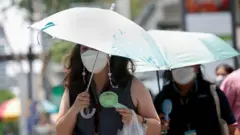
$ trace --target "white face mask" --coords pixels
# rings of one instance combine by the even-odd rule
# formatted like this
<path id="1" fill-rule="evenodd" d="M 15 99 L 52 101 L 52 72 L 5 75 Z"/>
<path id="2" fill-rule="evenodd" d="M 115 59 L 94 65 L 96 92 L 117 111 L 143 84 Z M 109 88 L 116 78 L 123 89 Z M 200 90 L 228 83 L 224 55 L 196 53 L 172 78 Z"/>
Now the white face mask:
<path id="1" fill-rule="evenodd" d="M 83 64 L 88 71 L 96 74 L 97 73 L 101 72 L 107 64 L 108 59 L 108 55 L 104 53 L 99 51 L 99 54 L 98 51 L 94 50 L 88 50 L 81 54 L 81 56 Z M 94 65 L 95 59 L 96 61 L 95 67 Z M 93 69 L 94 67 L 94 71 Z"/>
<path id="2" fill-rule="evenodd" d="M 216 83 L 219 87 L 225 78 L 224 76 L 220 75 L 218 76 L 216 76 Z"/>
<path id="3" fill-rule="evenodd" d="M 174 80 L 175 81 L 179 84 L 183 84 L 181 85 L 187 84 L 193 80 L 196 76 L 196 74 L 193 67 L 186 67 L 182 68 L 175 69 L 172 71 L 172 75 Z"/>

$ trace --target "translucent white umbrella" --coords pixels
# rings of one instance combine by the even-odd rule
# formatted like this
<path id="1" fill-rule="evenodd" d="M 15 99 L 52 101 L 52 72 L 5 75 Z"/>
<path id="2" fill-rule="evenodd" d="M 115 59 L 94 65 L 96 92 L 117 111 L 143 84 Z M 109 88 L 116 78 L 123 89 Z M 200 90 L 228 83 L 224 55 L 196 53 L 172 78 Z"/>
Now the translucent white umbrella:
<path id="1" fill-rule="evenodd" d="M 129 58 L 158 67 L 165 66 L 162 56 L 155 43 L 146 31 L 141 27 L 135 23 L 121 15 L 111 10 L 105 9 L 95 8 L 80 7 L 76 8 L 73 8 L 62 11 L 48 17 L 32 25 L 31 28 L 39 30 L 47 33 L 56 38 L 84 45 L 112 55 L 115 55 Z"/>
<path id="2" fill-rule="evenodd" d="M 188 66 L 213 62 L 230 58 L 234 57 L 240 54 L 230 45 L 223 40 L 213 34 L 207 33 L 184 32 L 178 31 L 155 30 L 147 31 L 155 41 L 158 46 L 158 48 L 167 64 L 166 68 L 158 68 L 154 66 L 144 63 L 140 62 L 136 62 L 137 66 L 137 71 L 140 72 L 145 71 L 162 70 L 166 69 L 170 70 L 176 68 Z"/>

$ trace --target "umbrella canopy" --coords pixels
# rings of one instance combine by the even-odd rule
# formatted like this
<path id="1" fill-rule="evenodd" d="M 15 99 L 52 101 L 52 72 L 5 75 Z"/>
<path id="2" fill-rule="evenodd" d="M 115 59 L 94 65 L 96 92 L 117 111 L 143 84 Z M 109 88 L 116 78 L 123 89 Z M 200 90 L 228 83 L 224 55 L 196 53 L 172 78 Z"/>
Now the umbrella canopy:
<path id="1" fill-rule="evenodd" d="M 158 46 L 159 51 L 160 51 L 164 58 L 167 64 L 166 68 L 163 69 L 168 69 L 170 70 L 176 68 L 188 66 L 213 62 L 226 59 L 240 55 L 239 54 L 239 52 L 238 52 L 234 49 L 227 43 L 218 37 L 212 34 L 206 33 L 183 32 L 179 31 L 152 30 L 148 31 L 148 32 L 153 39 L 154 39 Z M 148 71 L 157 70 L 162 70 L 162 68 L 157 68 L 153 66 L 141 62 L 137 62 L 137 71 L 143 71 L 150 70 Z"/>
<path id="2" fill-rule="evenodd" d="M 14 99 L 11 99 L 5 102 L 0 105 L 0 120 L 3 121 L 10 121 L 18 119 L 21 114 L 21 104 L 20 99 L 16 98 L 12 98 Z M 30 113 L 29 110 L 28 110 L 25 115 L 29 116 Z M 26 103 L 27 106 L 31 105 L 30 104 L 30 102 Z"/>
<path id="3" fill-rule="evenodd" d="M 166 66 L 166 64 L 155 42 L 144 29 L 135 23 L 121 15 L 111 10 L 96 8 L 79 7 L 77 8 L 73 8 L 62 11 L 48 17 L 32 25 L 31 28 L 41 31 L 45 32 L 56 38 L 84 45 L 112 55 L 115 55 L 130 58 L 148 64 L 158 67 L 158 68 Z"/>

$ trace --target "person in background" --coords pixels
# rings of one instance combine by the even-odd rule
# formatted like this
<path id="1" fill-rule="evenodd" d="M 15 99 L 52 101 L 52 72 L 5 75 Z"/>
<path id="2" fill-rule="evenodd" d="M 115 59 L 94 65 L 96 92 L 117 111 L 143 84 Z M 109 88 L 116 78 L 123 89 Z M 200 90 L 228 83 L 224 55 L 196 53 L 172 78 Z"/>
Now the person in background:
<path id="1" fill-rule="evenodd" d="M 216 75 L 216 83 L 220 88 L 220 86 L 222 82 L 226 77 L 226 76 L 234 71 L 234 69 L 230 66 L 226 64 L 222 64 L 218 66 L 217 67 L 215 71 Z"/>
<path id="2" fill-rule="evenodd" d="M 203 79 L 202 73 L 200 69 L 200 66 L 196 65 L 196 66 L 185 67 L 172 70 L 169 76 L 169 82 L 164 86 L 162 91 L 156 96 L 154 103 L 156 109 L 161 119 L 162 124 L 162 129 L 161 130 L 165 132 L 167 129 L 167 135 L 221 135 L 216 107 L 214 99 L 210 91 L 211 83 Z M 229 105 L 228 100 L 224 93 L 216 86 L 216 92 L 218 95 L 220 101 L 222 119 L 226 121 L 231 135 L 239 135 L 235 118 Z M 171 100 L 172 104 L 172 111 L 169 116 L 169 121 L 164 121 L 164 113 L 162 108 L 162 104 L 165 99 Z"/>
<path id="3" fill-rule="evenodd" d="M 238 123 L 238 127 L 240 130 L 240 69 L 237 70 L 233 72 L 234 73 L 229 74 L 223 82 L 221 86 L 221 88 L 224 92 L 228 98 L 230 105 L 230 106 L 232 109 L 236 119 Z"/>

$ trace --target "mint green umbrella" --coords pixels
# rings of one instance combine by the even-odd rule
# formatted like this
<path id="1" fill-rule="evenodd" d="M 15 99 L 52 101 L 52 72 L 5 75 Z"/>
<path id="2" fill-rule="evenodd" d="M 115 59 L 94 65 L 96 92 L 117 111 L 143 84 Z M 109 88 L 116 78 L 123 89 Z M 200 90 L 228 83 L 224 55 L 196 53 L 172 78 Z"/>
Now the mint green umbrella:
<path id="1" fill-rule="evenodd" d="M 147 32 L 149 33 L 149 34 L 155 41 L 155 42 L 158 46 L 159 51 L 160 51 L 167 65 L 165 68 L 169 70 L 176 68 L 188 66 L 192 65 L 209 63 L 234 57 L 239 55 L 239 52 L 232 48 L 232 46 L 227 43 L 223 40 L 216 36 L 212 34 L 206 33 L 201 33 L 187 32 L 175 31 L 155 30 L 151 30 Z M 165 69 L 163 68 L 158 68 L 145 63 L 139 62 L 136 63 L 138 72 L 143 71 L 147 71 L 160 70 Z"/>

